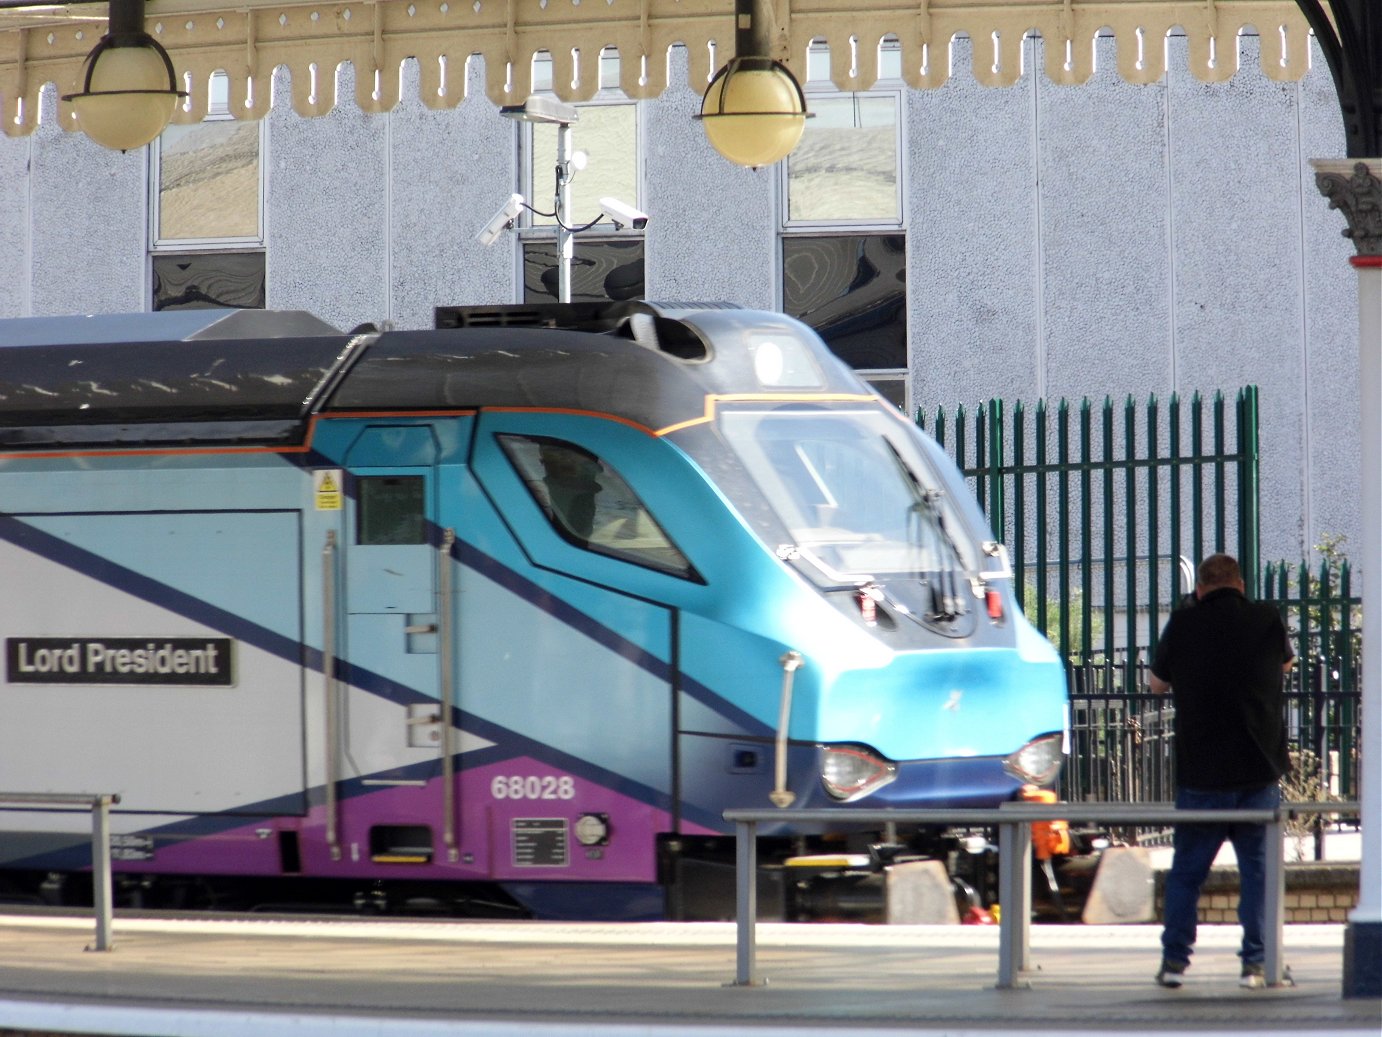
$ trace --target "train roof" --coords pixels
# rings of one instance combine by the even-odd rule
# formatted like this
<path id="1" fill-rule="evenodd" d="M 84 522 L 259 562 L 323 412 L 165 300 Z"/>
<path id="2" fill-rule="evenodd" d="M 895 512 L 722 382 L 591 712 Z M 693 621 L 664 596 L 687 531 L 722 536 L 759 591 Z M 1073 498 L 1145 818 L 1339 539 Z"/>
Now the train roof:
<path id="1" fill-rule="evenodd" d="M 0 347 L 84 344 L 243 338 L 273 338 L 340 335 L 340 330 L 306 311 L 279 311 L 210 308 L 148 313 L 61 316 L 0 319 Z"/>
<path id="2" fill-rule="evenodd" d="M 707 394 L 762 390 L 745 335 L 776 340 L 789 359 L 772 389 L 861 392 L 861 385 L 806 327 L 784 316 L 715 304 L 641 302 L 438 308 L 433 331 L 381 331 L 369 326 L 347 334 L 302 311 L 208 310 L 0 321 L 0 450 L 210 444 L 284 446 L 302 442 L 311 415 L 347 411 L 427 411 L 503 406 L 571 408 L 610 413 L 656 428 L 700 414 Z"/>

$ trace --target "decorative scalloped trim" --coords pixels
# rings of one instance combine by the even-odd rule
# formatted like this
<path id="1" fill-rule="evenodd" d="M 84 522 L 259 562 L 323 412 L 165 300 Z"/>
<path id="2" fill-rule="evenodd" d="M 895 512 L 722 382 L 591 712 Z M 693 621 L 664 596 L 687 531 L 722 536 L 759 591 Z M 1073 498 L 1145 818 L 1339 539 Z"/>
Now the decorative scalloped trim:
<path id="1" fill-rule="evenodd" d="M 589 99 L 597 89 L 598 60 L 578 58 L 612 46 L 624 57 L 622 91 L 634 99 L 658 96 L 668 85 L 667 51 L 676 43 L 688 47 L 690 82 L 706 82 L 732 52 L 732 0 L 385 0 L 356 2 L 214 8 L 214 0 L 150 0 L 146 28 L 166 47 L 192 94 L 174 121 L 197 122 L 206 114 L 208 78 L 217 69 L 229 74 L 232 97 L 254 99 L 233 112 L 238 118 L 260 119 L 268 112 L 273 69 L 285 65 L 291 77 L 293 108 L 304 117 L 325 114 L 338 103 L 329 73 L 345 62 L 357 69 L 355 101 L 366 112 L 390 111 L 399 101 L 399 66 L 409 56 L 418 59 L 420 98 L 431 108 L 452 108 L 465 97 L 467 63 L 474 55 L 485 59 L 487 97 L 496 104 L 519 103 L 530 91 L 531 58 L 539 51 L 551 53 L 556 96 L 571 102 Z M 866 91 L 877 79 L 877 42 L 890 35 L 900 40 L 905 82 L 919 90 L 940 87 L 951 77 L 950 41 L 964 33 L 976 42 L 973 74 L 985 86 L 1012 86 L 1023 73 L 1023 38 L 1031 31 L 1046 39 L 1044 73 L 1057 84 L 1079 84 L 1094 75 L 1095 36 L 1111 33 L 1116 39 L 1118 73 L 1131 83 L 1157 83 L 1166 72 L 1165 38 L 1174 28 L 1187 35 L 1190 72 L 1203 82 L 1224 82 L 1238 70 L 1237 34 L 1255 28 L 1261 39 L 1261 67 L 1272 80 L 1299 80 L 1309 68 L 1309 29 L 1294 0 L 776 0 L 779 27 L 773 57 L 800 69 L 813 38 L 832 42 L 831 79 L 840 90 Z M 0 30 L 0 128 L 10 136 L 27 135 L 36 126 L 40 89 L 48 82 L 69 93 L 86 55 L 104 30 L 103 20 Z M 60 101 L 60 124 L 71 128 L 69 105 Z"/>

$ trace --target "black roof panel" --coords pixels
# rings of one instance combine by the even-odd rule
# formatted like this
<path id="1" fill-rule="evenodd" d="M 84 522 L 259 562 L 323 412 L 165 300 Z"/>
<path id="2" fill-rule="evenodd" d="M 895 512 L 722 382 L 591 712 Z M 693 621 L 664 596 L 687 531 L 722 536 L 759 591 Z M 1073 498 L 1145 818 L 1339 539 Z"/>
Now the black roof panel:
<path id="1" fill-rule="evenodd" d="M 74 426 L 121 422 L 295 419 L 303 416 L 312 393 L 334 366 L 349 341 L 345 336 L 332 337 L 163 341 L 92 342 L 56 345 L 0 346 L 0 426 Z"/>

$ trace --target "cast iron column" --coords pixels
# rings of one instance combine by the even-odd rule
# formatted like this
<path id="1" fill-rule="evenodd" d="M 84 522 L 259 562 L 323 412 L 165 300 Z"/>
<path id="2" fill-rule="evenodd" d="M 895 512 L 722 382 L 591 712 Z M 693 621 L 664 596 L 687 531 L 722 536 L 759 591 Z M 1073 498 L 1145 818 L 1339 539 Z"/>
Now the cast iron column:
<path id="1" fill-rule="evenodd" d="M 1313 161 L 1319 190 L 1349 222 L 1344 233 L 1358 249 L 1351 261 L 1357 272 L 1359 290 L 1359 344 L 1361 481 L 1359 487 L 1364 542 L 1359 560 L 1364 582 L 1363 604 L 1362 727 L 1360 742 L 1361 855 L 1359 900 L 1346 929 L 1343 976 L 1344 997 L 1382 997 L 1382 184 L 1377 175 L 1382 168 L 1382 144 L 1382 6 L 1374 0 L 1327 0 L 1334 19 L 1327 18 L 1321 0 L 1296 0 L 1322 47 L 1335 83 L 1344 120 L 1348 161 Z"/>
<path id="2" fill-rule="evenodd" d="M 1359 564 L 1364 580 L 1362 619 L 1362 728 L 1360 740 L 1361 861 L 1359 901 L 1350 918 L 1346 934 L 1343 994 L 1347 997 L 1382 997 L 1382 844 L 1382 684 L 1382 355 L 1382 183 L 1373 171 L 1382 171 L 1382 159 L 1314 160 L 1317 184 L 1332 206 L 1343 212 L 1350 226 L 1343 232 L 1352 239 L 1359 253 L 1350 259 L 1357 272 L 1359 308 L 1360 495 L 1363 541 Z"/>

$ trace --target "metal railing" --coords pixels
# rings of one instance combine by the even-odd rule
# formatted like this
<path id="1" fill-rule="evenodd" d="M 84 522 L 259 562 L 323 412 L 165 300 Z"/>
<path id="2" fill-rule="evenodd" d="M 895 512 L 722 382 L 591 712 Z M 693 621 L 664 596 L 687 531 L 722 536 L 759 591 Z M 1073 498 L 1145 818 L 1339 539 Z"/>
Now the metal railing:
<path id="1" fill-rule="evenodd" d="M 1199 822 L 1261 824 L 1267 827 L 1264 971 L 1268 985 L 1281 986 L 1284 974 L 1282 951 L 1284 923 L 1284 843 L 1286 823 L 1298 810 L 1316 811 L 1318 803 L 1284 803 L 1274 810 L 1187 810 L 1161 804 L 1042 804 L 1014 802 L 995 809 L 843 810 L 738 809 L 725 811 L 724 818 L 736 826 L 736 916 L 737 938 L 735 986 L 757 986 L 755 931 L 757 916 L 757 824 L 837 822 L 846 814 L 851 823 L 885 826 L 904 824 L 996 827 L 999 835 L 999 960 L 996 988 L 1017 989 L 1031 986 L 1022 976 L 1030 971 L 1031 879 L 1031 824 L 1038 821 L 1099 822 L 1145 827 Z M 1355 801 L 1330 804 L 1331 812 L 1357 816 L 1360 807 Z"/>
<path id="2" fill-rule="evenodd" d="M 113 890 L 109 816 L 111 806 L 120 802 L 120 795 L 113 793 L 92 794 L 88 793 L 22 793 L 0 792 L 0 811 L 17 809 L 38 810 L 70 810 L 81 807 L 89 809 L 92 815 L 92 834 L 91 839 L 93 904 L 96 927 L 96 941 L 87 950 L 105 951 L 112 949 Z"/>

